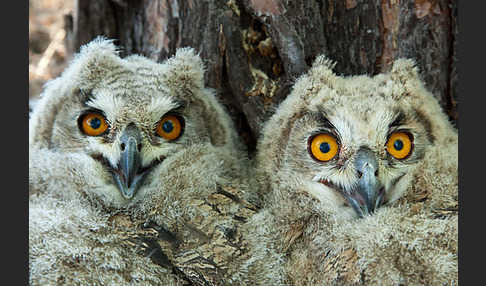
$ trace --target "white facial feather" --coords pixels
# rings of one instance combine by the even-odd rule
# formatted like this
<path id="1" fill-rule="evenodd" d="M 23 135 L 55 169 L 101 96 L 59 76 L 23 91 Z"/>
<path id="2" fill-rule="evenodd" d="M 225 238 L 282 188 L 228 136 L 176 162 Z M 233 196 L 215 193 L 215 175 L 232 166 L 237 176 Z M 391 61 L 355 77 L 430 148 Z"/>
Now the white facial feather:
<path id="1" fill-rule="evenodd" d="M 285 264 L 280 268 L 263 270 L 261 276 L 279 276 L 283 268 L 286 274 L 283 284 L 304 285 L 457 285 L 457 147 L 457 131 L 452 127 L 437 101 L 424 87 L 413 61 L 401 59 L 395 61 L 390 72 L 372 76 L 338 76 L 332 70 L 334 64 L 321 55 L 307 72 L 298 79 L 291 92 L 265 124 L 257 147 L 256 166 L 257 180 L 264 207 L 259 218 L 254 220 L 256 237 L 254 244 L 269 251 L 268 257 L 285 257 Z M 329 161 L 320 161 L 312 154 L 312 138 L 321 132 L 336 138 L 339 151 Z M 358 218 L 357 212 L 364 204 L 352 207 L 353 202 L 365 201 L 364 196 L 344 197 L 343 192 L 353 192 L 355 188 L 380 194 L 384 191 L 384 204 Z M 387 141 L 395 132 L 405 132 L 410 141 L 410 152 L 404 157 L 394 156 L 393 141 L 387 147 Z M 356 186 L 360 177 L 366 178 L 359 183 L 370 188 Z M 357 171 L 359 167 L 370 170 L 367 174 Z M 272 259 L 262 259 L 261 265 Z"/>
<path id="2" fill-rule="evenodd" d="M 126 247 L 127 235 L 137 231 L 140 222 L 153 221 L 176 233 L 185 233 L 180 227 L 197 217 L 204 217 L 208 211 L 197 204 L 218 191 L 219 185 L 232 183 L 240 172 L 240 161 L 244 158 L 231 120 L 217 101 L 212 91 L 204 87 L 204 67 L 202 61 L 192 48 L 179 49 L 174 57 L 162 63 L 157 63 L 139 56 L 120 58 L 112 41 L 98 39 L 85 46 L 59 78 L 49 83 L 30 120 L 30 146 L 29 177 L 30 207 L 38 216 L 28 218 L 31 222 L 29 235 L 29 271 L 31 285 L 57 284 L 62 280 L 67 284 L 104 285 L 112 283 L 119 285 L 183 285 L 170 268 L 156 264 L 150 258 L 136 253 L 141 249 Z M 167 138 L 156 132 L 157 125 L 167 113 L 176 114 L 181 120 L 181 132 L 177 138 Z M 83 126 L 83 118 L 89 111 L 102 114 L 108 128 L 103 133 L 88 135 Z M 127 216 L 133 225 L 117 224 L 118 216 Z M 221 226 L 233 228 L 231 214 L 225 220 L 221 220 Z M 123 184 L 134 186 L 135 191 L 128 196 Z M 49 220 L 54 220 L 60 227 L 48 227 Z M 234 206 L 230 211 L 235 213 L 240 209 Z M 85 220 L 88 212 L 93 221 Z"/>

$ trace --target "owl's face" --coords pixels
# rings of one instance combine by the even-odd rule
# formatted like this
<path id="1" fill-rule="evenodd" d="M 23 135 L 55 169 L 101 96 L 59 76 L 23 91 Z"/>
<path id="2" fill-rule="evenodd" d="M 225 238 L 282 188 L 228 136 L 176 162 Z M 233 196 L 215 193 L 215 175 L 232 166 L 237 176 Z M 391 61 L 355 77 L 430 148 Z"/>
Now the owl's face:
<path id="1" fill-rule="evenodd" d="M 283 103 L 264 132 L 264 138 L 259 151 L 269 155 L 260 155 L 260 161 L 271 160 L 270 164 L 262 165 L 273 179 L 273 189 L 278 189 L 281 184 L 290 185 L 292 189 L 308 192 L 320 200 L 352 215 L 364 216 L 371 213 L 380 206 L 401 196 L 409 185 L 416 168 L 434 139 L 430 130 L 431 124 L 421 109 L 412 104 L 406 96 L 400 96 L 406 92 L 401 83 L 397 83 L 388 76 L 380 75 L 373 78 L 363 76 L 343 78 L 330 74 L 327 82 L 316 86 L 316 82 L 312 80 L 312 76 L 322 77 L 322 71 L 313 70 L 308 78 L 304 77 L 287 100 Z M 275 126 L 282 126 L 283 130 L 277 130 Z M 263 156 L 276 156 L 271 159 Z"/>
<path id="2" fill-rule="evenodd" d="M 102 166 L 103 174 L 107 181 L 117 186 L 124 198 L 129 199 L 133 197 L 146 176 L 167 158 L 186 148 L 195 142 L 209 141 L 207 130 L 201 124 L 200 116 L 197 114 L 198 108 L 194 108 L 189 101 L 171 95 L 169 91 L 149 90 L 146 86 L 138 89 L 135 81 L 133 85 L 127 80 L 121 89 L 108 85 L 86 91 L 80 91 L 72 105 L 66 105 L 60 112 L 60 116 L 67 119 L 55 123 L 56 127 L 53 133 L 53 147 L 73 152 L 82 152 L 89 155 L 92 159 Z M 136 75 L 128 73 L 126 76 L 133 80 Z"/>
<path id="3" fill-rule="evenodd" d="M 88 46 L 62 76 L 51 83 L 46 92 L 47 99 L 42 108 L 56 112 L 52 122 L 38 123 L 34 129 L 39 128 L 32 137 L 42 143 L 36 136 L 48 139 L 48 147 L 61 152 L 75 152 L 84 154 L 98 172 L 99 176 L 106 184 L 102 193 L 114 200 L 127 202 L 135 196 L 139 190 L 150 184 L 151 177 L 158 168 L 172 168 L 165 163 L 172 157 L 192 146 L 208 144 L 213 145 L 225 145 L 229 140 L 224 123 L 219 120 L 220 111 L 211 93 L 204 89 L 202 81 L 203 68 L 199 57 L 191 50 L 182 50 L 173 58 L 161 65 L 138 56 L 122 59 L 117 56 L 111 43 L 102 41 Z"/>

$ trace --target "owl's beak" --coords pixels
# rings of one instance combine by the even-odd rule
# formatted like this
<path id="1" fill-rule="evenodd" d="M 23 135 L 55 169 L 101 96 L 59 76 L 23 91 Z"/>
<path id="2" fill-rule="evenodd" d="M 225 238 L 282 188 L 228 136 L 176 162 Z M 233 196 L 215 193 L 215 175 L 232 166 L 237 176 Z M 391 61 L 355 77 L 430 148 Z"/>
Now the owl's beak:
<path id="1" fill-rule="evenodd" d="M 140 153 L 141 145 L 141 133 L 135 125 L 129 125 L 125 130 L 121 137 L 121 154 L 118 166 L 112 174 L 117 185 L 123 196 L 127 199 L 131 199 L 135 194 L 143 179 L 146 172 L 140 172 L 141 168 L 141 157 Z"/>
<path id="2" fill-rule="evenodd" d="M 355 162 L 355 167 L 358 173 L 359 179 L 356 186 L 346 198 L 353 208 L 358 214 L 361 217 L 371 214 L 382 204 L 384 193 L 384 189 L 378 178 L 378 166 L 375 154 L 369 148 L 362 148 L 357 152 L 357 156 Z"/>

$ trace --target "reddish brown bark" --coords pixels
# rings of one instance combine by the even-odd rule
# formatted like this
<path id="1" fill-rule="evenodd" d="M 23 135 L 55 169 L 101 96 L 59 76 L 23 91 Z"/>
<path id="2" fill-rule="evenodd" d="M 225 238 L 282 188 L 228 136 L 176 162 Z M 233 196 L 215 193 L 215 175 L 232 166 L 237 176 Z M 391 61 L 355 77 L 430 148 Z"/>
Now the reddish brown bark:
<path id="1" fill-rule="evenodd" d="M 192 46 L 200 53 L 207 65 L 206 82 L 208 86 L 216 89 L 220 98 L 234 118 L 238 129 L 251 150 L 254 146 L 263 122 L 271 115 L 274 109 L 287 95 L 294 80 L 307 70 L 316 56 L 323 53 L 337 62 L 336 71 L 341 74 L 376 74 L 389 69 L 393 60 L 399 57 L 414 58 L 417 62 L 426 85 L 438 99 L 453 121 L 457 121 L 457 61 L 456 56 L 457 34 L 457 5 L 455 0 L 375 0 L 371 1 L 353 0 L 340 1 L 334 0 L 285 1 L 281 0 L 226 0 L 222 1 L 170 0 L 149 1 L 103 0 L 79 1 L 72 19 L 68 46 L 74 51 L 98 35 L 115 38 L 125 54 L 137 53 L 161 61 L 175 53 L 177 47 Z"/>

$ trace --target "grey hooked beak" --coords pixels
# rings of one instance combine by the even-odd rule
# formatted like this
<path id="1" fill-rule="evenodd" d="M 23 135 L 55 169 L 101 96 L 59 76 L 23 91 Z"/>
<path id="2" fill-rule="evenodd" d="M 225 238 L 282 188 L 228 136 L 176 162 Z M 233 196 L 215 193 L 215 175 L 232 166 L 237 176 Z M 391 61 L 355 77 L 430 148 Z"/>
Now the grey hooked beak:
<path id="1" fill-rule="evenodd" d="M 141 135 L 139 130 L 134 124 L 130 124 L 125 129 L 121 137 L 121 151 L 122 149 L 120 160 L 117 169 L 113 170 L 113 177 L 117 185 L 123 196 L 127 199 L 131 199 L 135 194 L 143 179 L 146 172 L 141 172 L 141 157 L 140 153 L 141 145 Z"/>
<path id="2" fill-rule="evenodd" d="M 377 177 L 378 175 L 378 166 L 375 154 L 370 149 L 362 147 L 357 153 L 357 156 L 355 162 L 355 167 L 360 177 L 355 189 L 353 189 L 351 194 L 346 196 L 348 201 L 361 218 L 368 214 L 372 214 L 382 203 L 384 194 L 384 189 Z"/>

